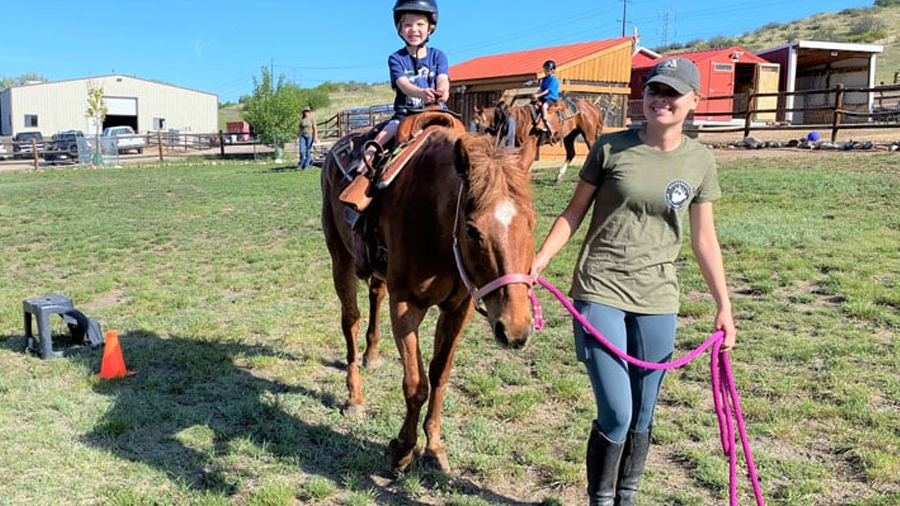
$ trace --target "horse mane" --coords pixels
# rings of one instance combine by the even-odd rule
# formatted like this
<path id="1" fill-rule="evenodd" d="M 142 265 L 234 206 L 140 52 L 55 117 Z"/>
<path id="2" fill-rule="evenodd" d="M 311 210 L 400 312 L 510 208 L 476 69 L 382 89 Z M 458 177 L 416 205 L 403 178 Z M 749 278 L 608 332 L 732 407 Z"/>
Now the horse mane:
<path id="1" fill-rule="evenodd" d="M 510 198 L 527 209 L 533 209 L 530 173 L 521 165 L 520 150 L 498 146 L 490 136 L 467 133 L 465 143 L 469 159 L 469 168 L 467 178 L 474 208 L 480 210 L 493 207 L 506 198 Z"/>

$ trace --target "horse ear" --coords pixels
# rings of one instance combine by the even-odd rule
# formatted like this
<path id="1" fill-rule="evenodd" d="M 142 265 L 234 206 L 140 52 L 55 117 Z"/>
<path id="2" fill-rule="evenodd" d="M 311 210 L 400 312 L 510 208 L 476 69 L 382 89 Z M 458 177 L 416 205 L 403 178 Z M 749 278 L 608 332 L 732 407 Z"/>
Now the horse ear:
<path id="1" fill-rule="evenodd" d="M 464 136 L 461 136 L 455 141 L 453 149 L 455 167 L 457 172 L 464 180 L 468 180 L 468 173 L 470 165 L 469 152 L 467 147 L 464 142 Z"/>

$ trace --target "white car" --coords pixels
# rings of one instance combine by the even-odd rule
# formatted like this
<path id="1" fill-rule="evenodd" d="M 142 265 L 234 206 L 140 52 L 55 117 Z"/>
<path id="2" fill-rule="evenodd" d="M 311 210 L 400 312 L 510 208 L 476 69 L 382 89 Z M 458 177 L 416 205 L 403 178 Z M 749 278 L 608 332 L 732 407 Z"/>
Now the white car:
<path id="1" fill-rule="evenodd" d="M 0 144 L 0 160 L 5 160 L 9 158 L 9 153 L 5 145 L 4 144 Z"/>
<path id="2" fill-rule="evenodd" d="M 134 149 L 139 154 L 143 153 L 146 142 L 144 136 L 136 134 L 131 126 L 123 125 L 124 126 L 106 127 L 100 136 L 108 138 L 113 137 L 117 151 L 121 154 Z"/>

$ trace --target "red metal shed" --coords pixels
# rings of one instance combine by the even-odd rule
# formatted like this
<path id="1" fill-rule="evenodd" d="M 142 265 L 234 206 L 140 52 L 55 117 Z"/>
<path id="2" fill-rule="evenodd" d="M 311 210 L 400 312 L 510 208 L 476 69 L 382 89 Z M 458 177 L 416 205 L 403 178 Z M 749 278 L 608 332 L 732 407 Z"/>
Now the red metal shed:
<path id="1" fill-rule="evenodd" d="M 665 59 L 677 56 L 689 59 L 697 65 L 701 78 L 701 86 L 700 93 L 703 98 L 694 114 L 693 121 L 708 122 L 729 122 L 733 120 L 732 111 L 746 109 L 746 100 L 743 95 L 752 90 L 761 93 L 778 92 L 779 65 L 770 62 L 738 46 L 685 53 L 664 55 L 653 61 L 633 62 L 630 99 L 639 101 L 642 97 L 643 80 L 653 65 Z M 774 120 L 774 112 L 769 119 L 767 114 L 757 115 L 756 120 Z M 774 109 L 774 104 L 757 104 L 758 109 Z M 715 98 L 733 96 L 733 100 Z"/>

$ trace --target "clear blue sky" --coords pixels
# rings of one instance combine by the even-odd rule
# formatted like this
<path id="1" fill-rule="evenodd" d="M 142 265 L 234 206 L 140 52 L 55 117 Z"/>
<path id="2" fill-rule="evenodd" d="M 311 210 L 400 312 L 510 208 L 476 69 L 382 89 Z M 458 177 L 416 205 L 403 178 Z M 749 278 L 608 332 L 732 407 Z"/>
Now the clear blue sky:
<path id="1" fill-rule="evenodd" d="M 221 102 L 236 101 L 242 95 L 252 93 L 254 77 L 259 79 L 263 66 L 303 87 L 314 87 L 326 81 L 387 82 L 387 55 L 402 45 L 392 25 L 392 0 L 210 0 L 156 0 L 148 2 L 93 0 L 70 1 L 46 0 L 39 2 L 6 1 L 1 9 L 5 33 L 0 44 L 0 77 L 14 77 L 33 72 L 53 81 L 117 73 L 155 80 L 217 94 Z M 430 44 L 447 52 L 451 65 L 475 57 L 622 36 L 623 16 L 628 36 L 636 27 L 646 48 L 722 36 L 738 36 L 772 22 L 785 23 L 815 14 L 874 5 L 872 0 L 724 0 L 699 2 L 654 0 L 565 0 L 438 0 L 441 19 Z"/>

